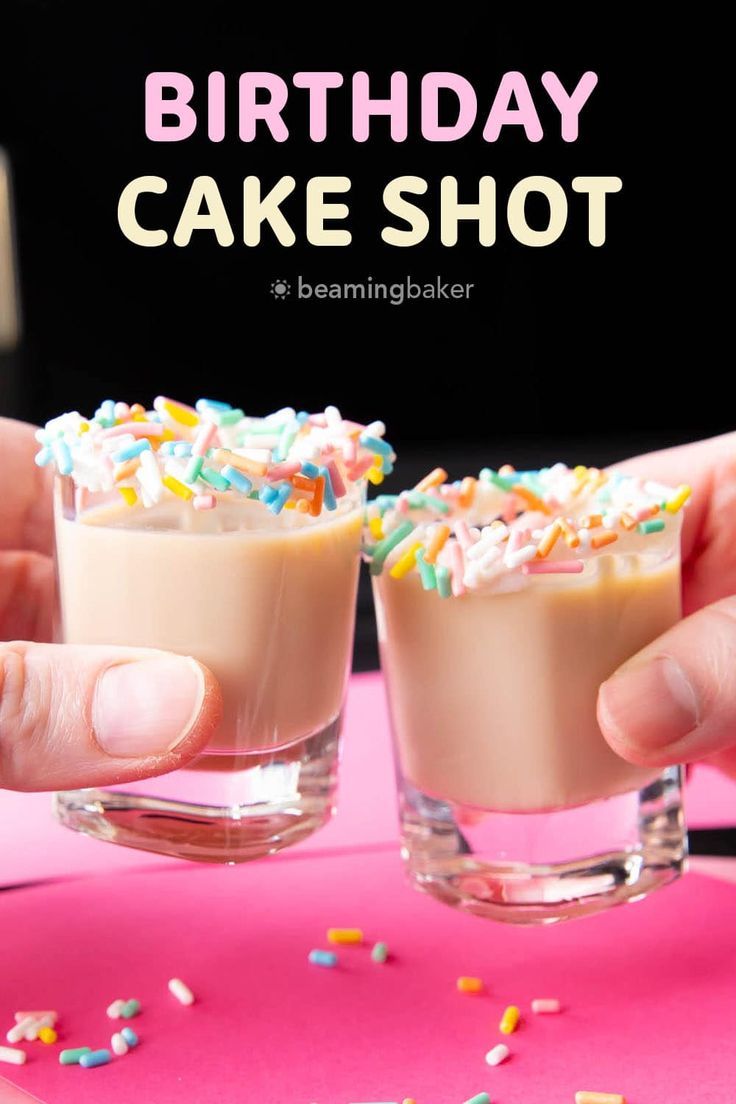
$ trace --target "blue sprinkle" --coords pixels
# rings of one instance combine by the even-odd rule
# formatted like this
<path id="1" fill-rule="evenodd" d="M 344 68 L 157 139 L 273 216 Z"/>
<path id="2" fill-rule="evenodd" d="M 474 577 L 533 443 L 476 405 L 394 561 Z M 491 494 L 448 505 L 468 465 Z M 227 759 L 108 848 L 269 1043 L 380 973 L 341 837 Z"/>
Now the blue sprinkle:
<path id="1" fill-rule="evenodd" d="M 231 465 L 224 465 L 221 470 L 221 474 L 227 479 L 237 491 L 243 494 L 249 494 L 253 486 L 252 481 L 237 469 Z"/>
<path id="2" fill-rule="evenodd" d="M 192 448 L 192 444 L 188 442 L 178 441 L 173 443 L 173 455 L 178 458 L 188 458 L 191 454 Z"/>
<path id="3" fill-rule="evenodd" d="M 310 416 L 308 412 L 302 411 L 296 414 L 296 419 L 300 425 L 304 425 L 308 421 Z"/>
<path id="4" fill-rule="evenodd" d="M 264 485 L 257 494 L 260 500 L 267 505 L 276 499 L 278 492 L 276 488 L 270 485 Z"/>
<path id="5" fill-rule="evenodd" d="M 382 456 L 386 457 L 392 454 L 393 450 L 389 443 L 381 439 L 363 434 L 360 438 L 360 443 L 372 452 L 380 454 Z"/>
<path id="6" fill-rule="evenodd" d="M 291 484 L 284 482 L 277 491 L 275 497 L 267 504 L 267 508 L 276 516 L 280 513 L 289 497 L 291 492 Z"/>
<path id="7" fill-rule="evenodd" d="M 54 442 L 52 447 L 58 470 L 61 475 L 70 475 L 73 469 L 73 463 L 70 449 L 64 440 L 59 439 Z"/>
<path id="8" fill-rule="evenodd" d="M 337 955 L 333 952 L 315 949 L 309 952 L 308 958 L 310 963 L 326 967 L 333 967 L 338 963 Z"/>
<path id="9" fill-rule="evenodd" d="M 170 456 L 174 455 L 174 442 L 170 441 L 167 441 L 162 443 L 159 449 L 159 455 Z"/>
<path id="10" fill-rule="evenodd" d="M 223 412 L 229 411 L 233 408 L 230 404 L 216 400 L 201 398 L 195 402 L 195 408 L 199 414 L 203 413 L 208 409 Z"/>
<path id="11" fill-rule="evenodd" d="M 306 461 L 302 463 L 301 471 L 307 478 L 316 479 L 320 473 L 320 468 L 313 463 Z"/>
<path id="12" fill-rule="evenodd" d="M 53 458 L 53 452 L 51 448 L 45 445 L 34 457 L 35 462 L 39 467 L 43 467 L 50 463 Z"/>
<path id="13" fill-rule="evenodd" d="M 388 456 L 384 456 L 381 470 L 384 475 L 389 475 L 393 473 L 394 467 L 393 463 Z"/>
<path id="14" fill-rule="evenodd" d="M 151 446 L 148 439 L 143 439 L 123 448 L 112 454 L 112 458 L 115 463 L 121 463 L 139 456 L 143 451 L 150 450 Z M 162 445 L 161 451 L 164 450 Z"/>
<path id="15" fill-rule="evenodd" d="M 108 1064 L 111 1060 L 112 1056 L 108 1049 L 103 1048 L 80 1056 L 79 1065 L 85 1068 L 92 1068 Z"/>
<path id="16" fill-rule="evenodd" d="M 324 489 L 324 495 L 323 500 L 325 508 L 329 511 L 336 509 L 337 504 L 330 474 L 328 468 L 321 465 L 318 470 L 320 476 L 324 477 L 325 482 Z"/>
<path id="17" fill-rule="evenodd" d="M 131 1027 L 126 1026 L 122 1028 L 120 1033 L 131 1048 L 138 1045 L 139 1039 L 138 1035 Z"/>

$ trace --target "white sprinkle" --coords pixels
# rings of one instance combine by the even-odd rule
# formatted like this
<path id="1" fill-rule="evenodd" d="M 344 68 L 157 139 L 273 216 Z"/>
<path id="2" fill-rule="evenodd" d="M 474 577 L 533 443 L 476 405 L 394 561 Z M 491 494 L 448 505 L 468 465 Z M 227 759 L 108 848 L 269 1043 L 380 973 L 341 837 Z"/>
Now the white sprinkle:
<path id="1" fill-rule="evenodd" d="M 373 421 L 366 426 L 363 433 L 367 436 L 382 438 L 385 436 L 386 430 L 385 424 L 381 421 Z"/>
<path id="2" fill-rule="evenodd" d="M 505 562 L 508 567 L 513 569 L 520 565 L 533 559 L 536 555 L 537 549 L 535 545 L 530 544 L 524 546 L 516 551 L 512 552 L 506 552 L 505 557 Z"/>
<path id="3" fill-rule="evenodd" d="M 181 980 L 177 978 L 171 978 L 168 983 L 168 987 L 170 991 L 182 1005 L 188 1006 L 193 1004 L 195 1000 L 194 995 L 187 985 Z"/>
<path id="4" fill-rule="evenodd" d="M 560 1003 L 559 999 L 543 998 L 532 999 L 531 1006 L 533 1013 L 540 1014 L 547 1014 L 558 1013 L 560 1010 Z"/>
<path id="5" fill-rule="evenodd" d="M 0 1062 L 4 1062 L 9 1064 L 22 1065 L 26 1063 L 27 1059 L 27 1055 L 25 1051 L 9 1047 L 0 1046 Z"/>
<path id="6" fill-rule="evenodd" d="M 487 1053 L 485 1057 L 486 1063 L 491 1066 L 496 1066 L 502 1063 L 509 1057 L 510 1051 L 508 1047 L 504 1044 L 498 1044 Z"/>
<path id="7" fill-rule="evenodd" d="M 23 1037 L 25 1041 L 33 1041 L 37 1039 L 41 1029 L 48 1027 L 53 1027 L 55 1022 L 55 1016 L 51 1015 L 44 1015 L 34 1019 L 32 1024 L 26 1030 Z"/>
<path id="8" fill-rule="evenodd" d="M 124 1055 L 128 1052 L 129 1048 L 128 1044 L 122 1034 L 116 1032 L 111 1037 L 111 1048 L 114 1054 L 120 1056 Z"/>
<path id="9" fill-rule="evenodd" d="M 114 1019 L 121 1018 L 121 1011 L 125 1003 L 125 1001 L 121 999 L 117 999 L 110 1004 L 106 1010 L 106 1014 L 109 1018 Z"/>
<path id="10" fill-rule="evenodd" d="M 658 501 L 668 500 L 676 495 L 677 489 L 662 484 L 655 481 L 646 481 L 644 484 L 644 490 Z"/>
<path id="11" fill-rule="evenodd" d="M 21 1021 L 30 1017 L 35 1018 L 42 1018 L 51 1017 L 51 1025 L 55 1024 L 58 1018 L 58 1013 L 54 1010 L 36 1010 L 34 1011 L 15 1011 L 14 1016 L 15 1022 L 18 1023 Z"/>
<path id="12" fill-rule="evenodd" d="M 18 1042 L 25 1037 L 25 1032 L 31 1030 L 37 1021 L 35 1017 L 31 1016 L 27 1016 L 15 1024 L 15 1026 L 8 1030 L 6 1034 L 6 1038 L 9 1043 L 14 1043 Z"/>

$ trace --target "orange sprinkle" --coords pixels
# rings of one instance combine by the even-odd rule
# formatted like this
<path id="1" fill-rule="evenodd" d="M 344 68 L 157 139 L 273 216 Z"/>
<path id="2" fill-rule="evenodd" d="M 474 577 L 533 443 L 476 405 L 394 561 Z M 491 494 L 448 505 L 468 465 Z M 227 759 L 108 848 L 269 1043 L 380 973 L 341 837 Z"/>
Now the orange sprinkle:
<path id="1" fill-rule="evenodd" d="M 446 525 L 440 524 L 435 531 L 429 543 L 424 559 L 426 563 L 435 564 L 440 551 L 445 544 L 450 534 L 450 528 Z"/>
<path id="2" fill-rule="evenodd" d="M 559 520 L 555 520 L 549 528 L 544 536 L 538 545 L 536 554 L 537 558 L 544 558 L 550 553 L 562 532 L 561 528 L 559 524 Z"/>
<path id="3" fill-rule="evenodd" d="M 620 516 L 620 521 L 621 525 L 625 530 L 629 531 L 634 529 L 637 523 L 636 519 L 627 513 L 623 512 Z"/>
<path id="4" fill-rule="evenodd" d="M 458 501 L 461 507 L 466 508 L 471 506 L 475 495 L 476 479 L 472 477 L 467 477 L 462 480 Z"/>
<path id="5" fill-rule="evenodd" d="M 551 513 L 550 507 L 529 489 L 522 484 L 515 484 L 512 488 L 512 492 L 524 500 L 528 509 L 537 510 L 547 514 Z"/>
<path id="6" fill-rule="evenodd" d="M 593 514 L 585 517 L 580 520 L 579 525 L 580 528 L 589 529 L 600 527 L 602 525 L 603 517 L 599 514 Z"/>
<path id="7" fill-rule="evenodd" d="M 311 503 L 309 507 L 309 511 L 312 516 L 318 516 L 322 509 L 324 494 L 325 480 L 324 476 L 320 476 L 315 479 L 315 489 Z"/>
<path id="8" fill-rule="evenodd" d="M 579 547 L 580 543 L 580 539 L 576 532 L 564 518 L 558 518 L 557 522 L 560 528 L 561 532 L 568 547 L 573 548 Z"/>
<path id="9" fill-rule="evenodd" d="M 133 476 L 140 465 L 140 460 L 137 456 L 119 465 L 115 468 L 114 480 L 116 483 Z"/>
<path id="10" fill-rule="evenodd" d="M 595 536 L 591 539 L 591 547 L 594 549 L 604 547 L 614 542 L 618 539 L 618 534 L 610 530 L 607 530 L 602 533 Z"/>
<path id="11" fill-rule="evenodd" d="M 415 490 L 423 493 L 433 487 L 438 486 L 446 482 L 448 475 L 444 469 L 438 467 L 434 469 L 415 485 Z"/>
<path id="12" fill-rule="evenodd" d="M 222 465 L 229 464 L 241 471 L 251 475 L 264 476 L 267 472 L 269 466 L 265 463 L 247 458 L 225 449 L 216 449 L 213 455 L 213 459 Z"/>
<path id="13" fill-rule="evenodd" d="M 294 488 L 308 492 L 311 494 L 315 491 L 316 484 L 315 480 L 306 477 L 297 473 L 292 476 L 290 480 Z"/>
<path id="14" fill-rule="evenodd" d="M 301 513 L 305 513 L 309 512 L 310 508 L 309 502 L 305 499 L 300 499 L 296 501 L 295 507 L 297 511 Z"/>

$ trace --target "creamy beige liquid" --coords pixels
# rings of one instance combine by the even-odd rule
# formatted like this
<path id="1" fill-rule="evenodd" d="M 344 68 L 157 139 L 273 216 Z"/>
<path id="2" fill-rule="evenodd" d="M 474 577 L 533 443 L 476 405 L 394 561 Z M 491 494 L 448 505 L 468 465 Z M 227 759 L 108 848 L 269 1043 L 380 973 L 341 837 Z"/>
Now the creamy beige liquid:
<path id="1" fill-rule="evenodd" d="M 460 804 L 502 811 L 538 811 L 567 807 L 641 787 L 660 772 L 629 765 L 608 747 L 595 720 L 598 686 L 624 661 L 681 617 L 679 559 L 653 565 L 642 556 L 621 554 L 588 561 L 583 575 L 537 576 L 519 589 L 506 593 L 477 593 L 444 600 L 433 591 L 424 593 L 416 574 L 397 581 L 384 572 L 375 582 L 383 666 L 388 680 L 393 724 L 403 776 L 428 795 Z"/>
<path id="2" fill-rule="evenodd" d="M 219 502 L 217 509 L 200 513 L 187 504 L 169 500 L 147 510 L 114 505 L 92 508 L 75 520 L 64 519 L 58 502 L 56 524 L 63 639 L 68 642 L 149 646 L 194 656 L 210 668 L 220 683 L 224 701 L 223 719 L 200 764 L 210 768 L 234 766 L 233 754 L 283 746 L 322 730 L 341 710 L 352 644 L 362 510 L 359 503 L 343 501 L 339 513 L 317 521 L 291 510 L 274 519 L 259 503 L 247 500 L 240 503 Z"/>

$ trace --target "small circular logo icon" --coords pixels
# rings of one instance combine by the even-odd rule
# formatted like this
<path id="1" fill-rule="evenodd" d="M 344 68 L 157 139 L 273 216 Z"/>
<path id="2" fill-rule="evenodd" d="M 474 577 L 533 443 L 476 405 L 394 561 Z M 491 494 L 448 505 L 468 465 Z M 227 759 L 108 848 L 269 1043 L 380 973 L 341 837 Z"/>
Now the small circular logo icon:
<path id="1" fill-rule="evenodd" d="M 277 300 L 284 300 L 289 296 L 291 289 L 290 283 L 286 280 L 281 278 L 272 280 L 270 287 L 270 294 Z"/>

